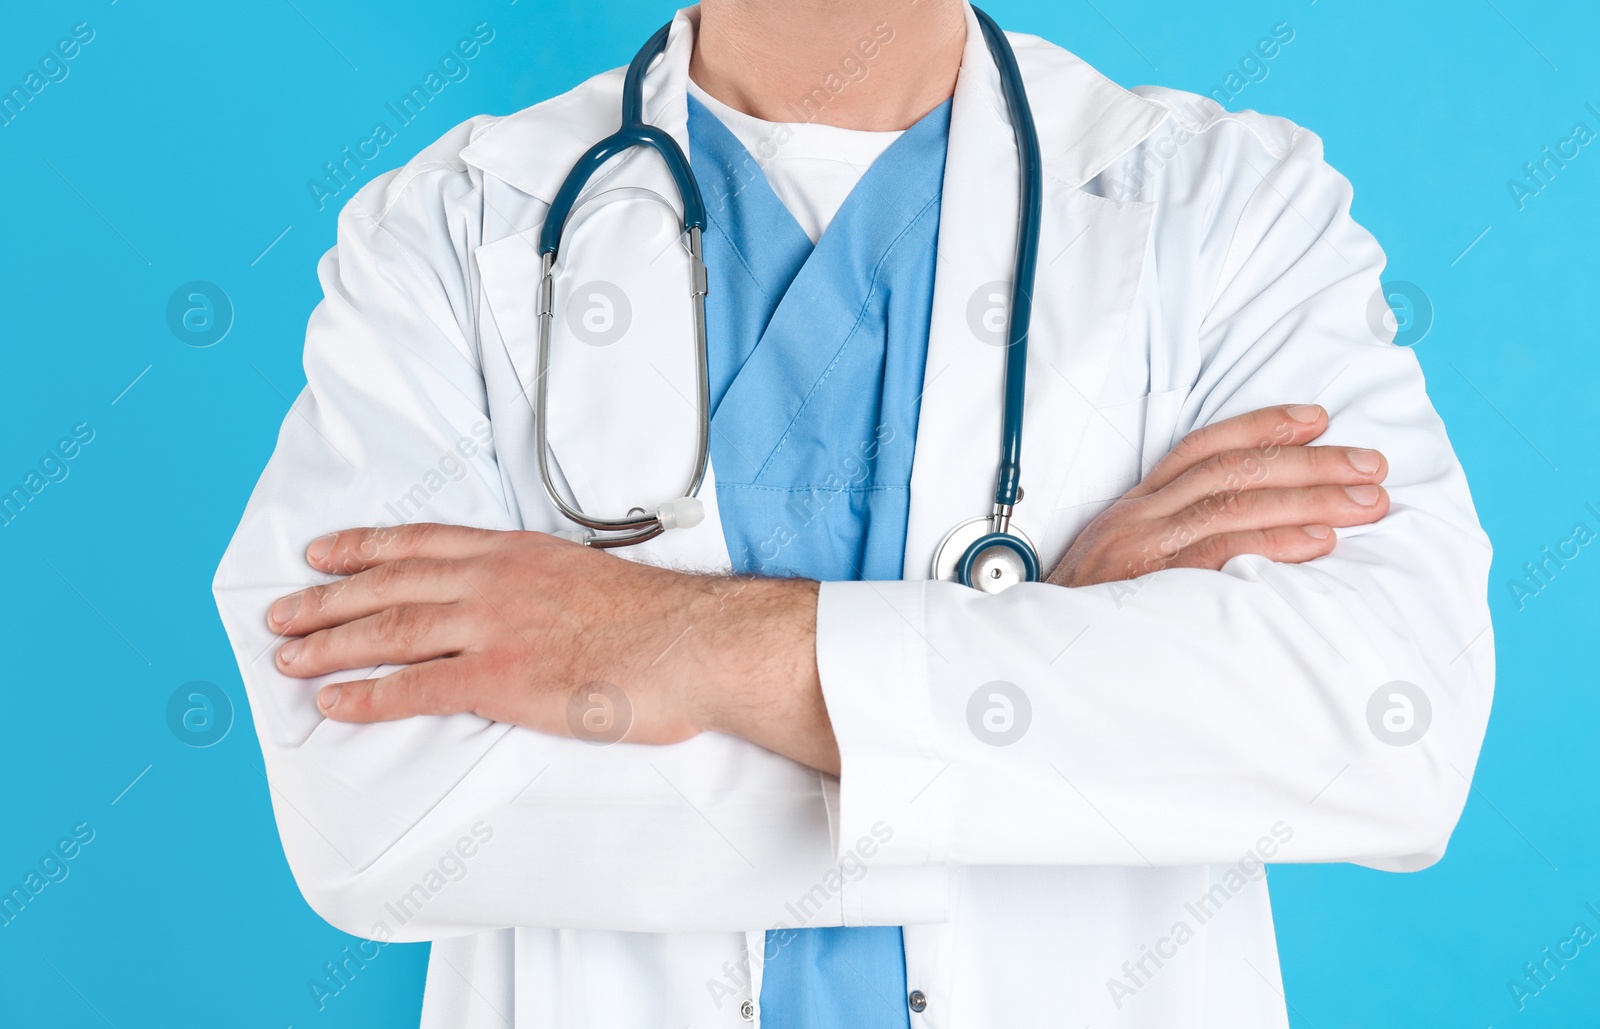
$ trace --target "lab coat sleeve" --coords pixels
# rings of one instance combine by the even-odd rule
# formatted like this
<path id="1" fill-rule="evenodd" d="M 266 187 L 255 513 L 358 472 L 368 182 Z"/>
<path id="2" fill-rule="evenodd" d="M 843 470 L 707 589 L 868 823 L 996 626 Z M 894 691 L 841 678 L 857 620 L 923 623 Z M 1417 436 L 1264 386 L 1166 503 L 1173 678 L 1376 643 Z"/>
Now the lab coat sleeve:
<path id="1" fill-rule="evenodd" d="M 827 583 L 820 590 L 817 651 L 824 694 L 842 751 L 841 837 L 881 820 L 896 832 L 874 861 L 883 864 L 1026 864 L 1162 866 L 1225 863 L 1260 848 L 1280 861 L 1348 861 L 1386 870 L 1415 870 L 1438 860 L 1463 807 L 1490 707 L 1494 654 L 1486 598 L 1490 548 L 1414 354 L 1376 335 L 1368 313 L 1385 259 L 1377 243 L 1349 217 L 1350 185 L 1324 162 L 1318 137 L 1297 129 L 1287 155 L 1251 175 L 1236 219 L 1215 229 L 1227 238 L 1213 296 L 1196 325 L 1192 384 L 1173 438 L 1194 427 L 1269 405 L 1318 400 L 1332 415 L 1323 443 L 1374 447 L 1388 455 L 1392 510 L 1376 525 L 1344 530 L 1332 555 L 1296 566 L 1244 555 L 1219 570 L 1162 570 L 1128 582 L 1073 588 L 1027 583 L 995 597 L 942 582 Z"/>
<path id="2" fill-rule="evenodd" d="M 421 160 L 366 187 L 340 214 L 337 243 L 318 268 L 325 295 L 309 321 L 304 357 L 307 385 L 286 416 L 273 454 L 215 577 L 214 594 L 239 664 L 260 739 L 270 795 L 290 869 L 312 908 L 341 930 L 381 939 L 416 940 L 512 926 L 657 931 L 729 931 L 782 923 L 787 902 L 809 895 L 834 866 L 821 778 L 796 767 L 777 777 L 776 758 L 744 742 L 708 735 L 675 747 L 593 746 L 463 714 L 357 726 L 322 720 L 314 704 L 315 689 L 352 673 L 303 682 L 280 675 L 272 659 L 279 643 L 264 623 L 271 600 L 321 580 L 304 562 L 305 547 L 318 535 L 344 527 L 430 520 L 499 529 L 520 528 L 502 485 L 472 329 L 476 187 L 458 166 Z M 905 904 L 884 900 L 906 917 L 939 918 L 941 899 L 925 889 Z M 814 911 L 815 924 L 842 924 L 842 900 Z M 896 890 L 885 880 L 878 893 L 891 899 Z"/>

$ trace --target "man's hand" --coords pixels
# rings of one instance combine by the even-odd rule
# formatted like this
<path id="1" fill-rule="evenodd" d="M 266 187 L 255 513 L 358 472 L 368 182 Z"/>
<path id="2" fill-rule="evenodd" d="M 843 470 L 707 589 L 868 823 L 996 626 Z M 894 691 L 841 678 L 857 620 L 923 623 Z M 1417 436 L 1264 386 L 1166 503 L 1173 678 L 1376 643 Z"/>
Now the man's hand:
<path id="1" fill-rule="evenodd" d="M 318 705 L 330 719 L 360 723 L 463 711 L 551 734 L 652 744 L 679 742 L 706 730 L 732 734 L 822 771 L 838 774 L 839 753 L 820 687 L 815 657 L 817 583 L 801 580 L 742 579 L 682 573 L 625 560 L 544 534 L 424 524 L 388 529 L 350 529 L 318 539 L 307 550 L 310 565 L 346 578 L 283 597 L 271 607 L 269 626 L 290 639 L 277 653 L 283 674 L 305 678 L 389 663 L 409 666 L 380 678 L 329 684 L 319 692 Z M 1369 450 L 1304 446 L 1327 429 L 1323 409 L 1304 405 L 1260 410 L 1192 432 L 1136 487 L 1089 525 L 1052 572 L 1049 582 L 1069 587 L 1126 579 L 1167 567 L 1218 568 L 1238 553 L 1297 563 L 1328 553 L 1335 544 L 1332 528 L 1376 522 L 1388 509 L 1383 456 Z"/>
<path id="2" fill-rule="evenodd" d="M 330 719 L 369 723 L 418 715 L 466 712 L 544 732 L 604 742 L 673 743 L 710 729 L 740 735 L 816 768 L 837 772 L 838 755 L 817 678 L 814 653 L 816 584 L 802 581 L 750 580 L 686 574 L 625 560 L 541 533 L 491 531 L 420 523 L 391 529 L 351 529 L 320 538 L 307 549 L 309 564 L 347 578 L 280 598 L 267 618 L 273 631 L 294 637 L 277 651 L 279 669 L 301 679 L 389 663 L 409 666 L 383 677 L 326 685 L 317 704 Z"/>
<path id="3" fill-rule="evenodd" d="M 1327 429 L 1327 411 L 1314 404 L 1265 408 L 1190 432 L 1137 486 L 1087 525 L 1047 579 L 1053 584 L 1072 587 L 1129 579 L 1168 567 L 1219 569 L 1232 557 L 1250 553 L 1285 563 L 1303 562 L 1328 554 L 1336 543 L 1334 528 L 1374 523 L 1387 513 L 1390 499 L 1380 485 L 1389 470 L 1381 453 L 1364 449 L 1305 446 Z"/>

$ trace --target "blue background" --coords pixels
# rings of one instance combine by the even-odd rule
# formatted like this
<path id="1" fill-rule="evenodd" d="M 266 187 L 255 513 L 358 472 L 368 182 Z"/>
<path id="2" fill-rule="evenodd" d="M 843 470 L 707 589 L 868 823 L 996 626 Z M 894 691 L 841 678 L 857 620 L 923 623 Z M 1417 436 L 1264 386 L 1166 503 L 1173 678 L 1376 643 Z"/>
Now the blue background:
<path id="1" fill-rule="evenodd" d="M 362 181 L 405 160 L 460 119 L 526 107 L 624 60 L 672 10 L 667 4 L 273 0 L 243 6 L 50 0 L 0 14 L 0 87 L 19 82 L 74 25 L 88 21 L 96 36 L 0 135 L 3 236 L 0 491 L 20 482 L 74 426 L 87 422 L 95 436 L 0 533 L 6 716 L 0 731 L 0 888 L 22 880 L 62 835 L 87 822 L 95 837 L 0 935 L 0 1023 L 9 1026 L 390 1026 L 416 1023 L 427 948 L 392 944 L 319 1012 L 307 986 L 351 939 L 322 923 L 299 898 L 279 848 L 243 690 L 208 593 L 212 572 L 297 390 L 305 319 L 319 297 L 314 262 L 333 241 L 337 201 L 320 211 L 306 184 L 370 130 L 478 22 L 495 38 L 362 174 Z M 1296 35 L 1229 104 L 1285 115 L 1322 135 L 1330 161 L 1356 184 L 1355 214 L 1388 249 L 1391 278 L 1415 283 L 1434 308 L 1418 351 L 1497 550 L 1492 591 L 1500 667 L 1498 701 L 1471 800 L 1444 862 L 1422 874 L 1397 876 L 1348 867 L 1276 867 L 1272 874 L 1286 982 L 1296 1029 L 1589 1025 L 1600 1006 L 1600 949 L 1583 951 L 1519 1011 L 1506 984 L 1600 907 L 1594 610 L 1600 591 L 1600 551 L 1583 551 L 1534 597 L 1515 600 L 1510 584 L 1581 520 L 1600 530 L 1596 448 L 1595 241 L 1600 214 L 1600 147 L 1586 147 L 1520 208 L 1507 183 L 1583 123 L 1600 130 L 1600 7 L 1579 1 L 1230 0 L 1225 9 L 1184 0 L 989 0 L 1001 23 L 1061 42 L 1125 85 L 1152 82 L 1208 93 L 1280 22 Z M 196 279 L 221 287 L 235 311 L 227 337 L 207 348 L 168 326 L 168 297 Z M 168 698 L 206 692 L 200 680 L 222 691 L 209 717 L 228 734 L 206 748 L 205 710 L 172 722 Z"/>

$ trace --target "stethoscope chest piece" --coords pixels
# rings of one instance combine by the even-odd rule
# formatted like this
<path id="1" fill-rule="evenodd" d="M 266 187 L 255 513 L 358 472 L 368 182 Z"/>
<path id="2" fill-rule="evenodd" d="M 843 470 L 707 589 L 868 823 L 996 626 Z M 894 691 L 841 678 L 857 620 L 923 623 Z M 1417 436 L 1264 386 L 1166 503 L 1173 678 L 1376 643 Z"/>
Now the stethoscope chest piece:
<path id="1" fill-rule="evenodd" d="M 979 517 L 957 524 L 942 540 L 935 552 L 932 577 L 937 580 L 958 582 L 986 593 L 997 594 L 1021 582 L 1038 581 L 1041 577 L 1036 551 L 1030 539 L 1013 525 L 1005 532 L 994 532 L 992 517 Z"/>

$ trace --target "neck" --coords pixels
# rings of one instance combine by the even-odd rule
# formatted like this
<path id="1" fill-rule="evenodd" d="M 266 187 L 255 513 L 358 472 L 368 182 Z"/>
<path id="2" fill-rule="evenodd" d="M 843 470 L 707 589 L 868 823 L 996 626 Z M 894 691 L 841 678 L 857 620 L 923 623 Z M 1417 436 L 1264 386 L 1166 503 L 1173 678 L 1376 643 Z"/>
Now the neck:
<path id="1" fill-rule="evenodd" d="M 702 0 L 699 27 L 689 73 L 704 90 L 731 107 L 758 118 L 780 122 L 812 122 L 853 129 L 888 131 L 906 129 L 953 94 L 966 36 L 964 7 L 960 0 Z"/>

